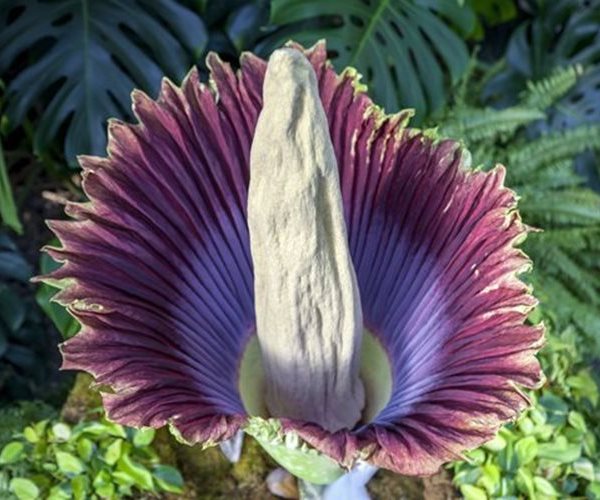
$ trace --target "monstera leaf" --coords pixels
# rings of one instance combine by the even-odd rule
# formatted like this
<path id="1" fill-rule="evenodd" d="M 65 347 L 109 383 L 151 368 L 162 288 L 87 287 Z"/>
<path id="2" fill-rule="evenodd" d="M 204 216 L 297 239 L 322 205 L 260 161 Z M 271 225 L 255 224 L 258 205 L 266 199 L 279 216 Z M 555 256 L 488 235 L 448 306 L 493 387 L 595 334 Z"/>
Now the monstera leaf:
<path id="1" fill-rule="evenodd" d="M 463 74 L 468 62 L 468 53 L 465 43 L 449 25 L 455 26 L 464 35 L 469 34 L 475 25 L 475 15 L 466 5 L 461 7 L 457 1 L 425 0 L 273 0 L 271 4 L 271 22 L 281 27 L 259 48 L 267 54 L 275 46 L 291 38 L 308 46 L 322 38 L 326 39 L 331 56 L 338 70 L 350 65 L 359 69 L 376 100 L 391 112 L 407 107 L 416 108 L 418 120 L 442 106 L 450 83 L 454 82 Z"/>
<path id="2" fill-rule="evenodd" d="M 202 21 L 196 14 L 172 0 L 53 0 L 0 0 L 0 74 L 5 74 L 11 67 L 12 82 L 9 78 L 7 114 L 13 127 L 19 125 L 32 107 L 36 106 L 42 112 L 36 127 L 35 146 L 38 151 L 43 151 L 63 127 L 67 127 L 64 152 L 71 162 L 78 153 L 102 153 L 106 142 L 105 121 L 108 117 L 126 115 L 129 108 L 129 95 L 134 86 L 155 94 L 163 75 L 179 80 L 204 48 L 206 41 L 206 32 Z M 34 63 L 21 64 L 25 53 Z"/>

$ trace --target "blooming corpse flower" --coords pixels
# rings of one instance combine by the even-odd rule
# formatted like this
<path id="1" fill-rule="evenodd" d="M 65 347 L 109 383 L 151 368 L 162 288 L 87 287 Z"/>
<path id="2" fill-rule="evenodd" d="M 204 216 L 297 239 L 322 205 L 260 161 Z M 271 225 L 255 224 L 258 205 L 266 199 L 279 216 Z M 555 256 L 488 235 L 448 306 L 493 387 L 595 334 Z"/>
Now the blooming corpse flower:
<path id="1" fill-rule="evenodd" d="M 258 258 L 248 224 L 251 153 L 263 104 L 263 86 L 268 63 L 249 53 L 243 54 L 238 74 L 212 54 L 208 58 L 212 85 L 202 84 L 193 69 L 179 88 L 165 79 L 156 102 L 135 90 L 132 104 L 139 125 L 110 121 L 108 158 L 80 157 L 84 189 L 90 202 L 68 204 L 67 213 L 75 220 L 50 222 L 63 247 L 46 250 L 65 265 L 42 279 L 63 288 L 56 297 L 84 325 L 80 333 L 62 345 L 65 369 L 86 370 L 111 390 L 103 396 L 109 418 L 127 425 L 159 427 L 168 424 L 188 443 L 214 444 L 229 438 L 242 428 L 254 434 L 274 457 L 287 464 L 282 449 L 317 450 L 312 459 L 349 468 L 359 459 L 404 474 L 432 474 L 445 462 L 492 438 L 501 424 L 514 418 L 529 403 L 518 386 L 534 388 L 544 379 L 535 354 L 542 344 L 543 328 L 524 323 L 536 301 L 517 276 L 529 266 L 528 258 L 515 246 L 527 232 L 518 215 L 514 193 L 503 186 L 504 169 L 500 166 L 489 172 L 473 171 L 464 166 L 464 153 L 456 142 L 431 138 L 429 134 L 406 127 L 410 112 L 387 116 L 371 102 L 351 68 L 338 75 L 327 62 L 324 42 L 308 50 L 292 45 L 309 60 L 319 102 L 327 128 L 323 155 L 331 148 L 338 188 L 342 229 L 353 268 L 344 283 L 356 282 L 357 294 L 345 298 L 359 302 L 360 312 L 344 318 L 360 319 L 359 347 L 350 354 L 359 360 L 361 386 L 354 387 L 362 413 L 349 424 L 332 425 L 279 413 L 273 419 L 262 395 L 271 382 L 260 359 L 263 342 L 257 332 L 255 277 L 263 276 L 266 267 L 252 269 Z M 320 384 L 306 389 L 320 397 Z M 260 311 L 258 325 L 268 320 Z M 258 127 L 268 131 L 269 119 Z"/>

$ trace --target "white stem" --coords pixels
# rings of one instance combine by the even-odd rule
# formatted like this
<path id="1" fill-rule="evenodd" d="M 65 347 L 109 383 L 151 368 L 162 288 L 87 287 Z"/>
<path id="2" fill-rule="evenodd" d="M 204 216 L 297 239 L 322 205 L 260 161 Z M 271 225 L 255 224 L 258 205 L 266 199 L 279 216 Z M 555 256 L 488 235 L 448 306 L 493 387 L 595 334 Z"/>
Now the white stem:
<path id="1" fill-rule="evenodd" d="M 292 418 L 315 422 L 330 431 L 353 427 L 359 420 L 364 404 L 364 389 L 358 374 L 363 327 L 359 294 L 348 246 L 337 167 L 326 118 L 320 99 L 314 70 L 303 54 L 295 49 L 281 49 L 274 52 L 269 61 L 263 88 L 263 108 L 259 117 L 251 150 L 248 219 L 255 283 L 255 303 L 258 335 L 266 378 L 266 403 L 271 416 Z"/>

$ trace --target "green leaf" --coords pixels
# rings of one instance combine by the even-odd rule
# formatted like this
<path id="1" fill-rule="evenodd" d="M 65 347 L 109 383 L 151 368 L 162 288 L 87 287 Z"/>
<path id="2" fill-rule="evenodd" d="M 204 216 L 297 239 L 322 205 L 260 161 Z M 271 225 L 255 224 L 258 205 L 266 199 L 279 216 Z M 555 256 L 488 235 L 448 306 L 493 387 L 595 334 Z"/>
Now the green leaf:
<path id="1" fill-rule="evenodd" d="M 589 481 L 594 481 L 595 476 L 594 471 L 594 465 L 589 459 L 585 458 L 580 458 L 573 463 L 573 471 L 579 476 Z"/>
<path id="2" fill-rule="evenodd" d="M 578 77 L 582 72 L 581 66 L 577 65 L 565 68 L 560 66 L 554 69 L 551 75 L 539 81 L 527 81 L 527 90 L 521 95 L 521 104 L 530 107 L 540 110 L 545 110 L 555 103 L 570 90 L 575 86 Z"/>
<path id="3" fill-rule="evenodd" d="M 49 493 L 47 500 L 71 500 L 72 497 L 70 489 L 70 485 L 62 483 L 53 487 L 52 487 Z"/>
<path id="4" fill-rule="evenodd" d="M 35 126 L 34 146 L 37 152 L 44 151 L 67 124 L 64 150 L 66 156 L 73 164 L 76 153 L 103 154 L 105 150 L 105 120 L 112 116 L 123 117 L 123 111 L 130 108 L 130 91 L 137 86 L 155 95 L 163 73 L 179 81 L 204 49 L 207 39 L 203 22 L 195 13 L 174 0 L 163 0 L 159 2 L 107 0 L 59 0 L 51 2 L 39 0 L 4 0 L 0 17 L 0 73 L 4 73 L 19 56 L 28 53 L 28 64 L 14 66 L 17 72 L 7 88 L 7 111 L 12 127 L 21 124 L 28 110 L 36 105 L 42 114 Z M 8 16 L 13 11 L 19 15 Z"/>
<path id="5" fill-rule="evenodd" d="M 87 498 L 87 494 L 89 487 L 89 480 L 87 476 L 82 475 L 78 475 L 71 480 L 71 484 L 74 500 L 84 500 Z"/>
<path id="6" fill-rule="evenodd" d="M 271 5 L 271 21 L 282 27 L 263 45 L 263 52 L 268 52 L 291 38 L 309 47 L 320 39 L 326 39 L 328 48 L 332 51 L 334 64 L 340 70 L 347 66 L 356 67 L 365 77 L 375 101 L 391 112 L 408 107 L 416 109 L 419 120 L 432 111 L 439 110 L 444 103 L 447 90 L 466 70 L 469 59 L 466 44 L 448 25 L 460 25 L 467 34 L 473 29 L 475 19 L 469 7 L 438 0 L 337 0 L 333 1 L 309 0 L 272 0 Z"/>
<path id="7" fill-rule="evenodd" d="M 111 499 L 114 497 L 115 491 L 115 485 L 112 483 L 106 483 L 102 484 L 99 484 L 99 485 L 95 487 L 95 493 L 102 498 L 107 498 Z"/>
<path id="8" fill-rule="evenodd" d="M 30 426 L 27 426 L 23 431 L 23 435 L 28 442 L 32 443 L 36 443 L 40 440 L 40 436 L 37 433 L 34 427 Z"/>
<path id="9" fill-rule="evenodd" d="M 568 413 L 568 421 L 571 426 L 580 431 L 584 433 L 587 432 L 587 428 L 584 417 L 578 412 L 573 410 Z"/>
<path id="10" fill-rule="evenodd" d="M 534 436 L 528 436 L 519 440 L 515 445 L 515 451 L 518 457 L 520 465 L 526 465 L 533 461 L 536 457 L 538 452 L 538 444 Z"/>
<path id="11" fill-rule="evenodd" d="M 20 329 L 24 322 L 26 317 L 26 312 L 25 305 L 21 298 L 9 287 L 4 285 L 0 287 L 0 318 L 9 329 L 13 335 Z"/>
<path id="12" fill-rule="evenodd" d="M 92 484 L 95 492 L 102 498 L 113 498 L 115 493 L 115 486 L 111 480 L 111 476 L 108 470 L 103 469 L 95 476 Z"/>
<path id="13" fill-rule="evenodd" d="M 159 488 L 164 491 L 172 493 L 182 493 L 183 491 L 184 481 L 179 471 L 172 467 L 164 465 L 159 465 L 153 469 L 153 475 Z"/>
<path id="14" fill-rule="evenodd" d="M 74 475 L 79 474 L 85 470 L 84 466 L 80 459 L 70 453 L 62 451 L 56 451 L 55 454 L 57 463 L 60 471 L 67 475 Z"/>
<path id="15" fill-rule="evenodd" d="M 460 486 L 460 490 L 462 495 L 465 500 L 487 500 L 486 492 L 482 489 L 472 485 L 466 484 Z"/>
<path id="16" fill-rule="evenodd" d="M 33 500 L 39 498 L 39 489 L 34 482 L 28 479 L 24 478 L 17 477 L 12 479 L 11 479 L 9 487 L 11 492 L 20 500 Z"/>
<path id="17" fill-rule="evenodd" d="M 71 436 L 71 431 L 70 427 L 66 424 L 61 422 L 58 422 L 52 426 L 52 432 L 54 437 L 56 441 L 61 442 L 65 442 L 69 440 Z"/>
<path id="18" fill-rule="evenodd" d="M 0 217 L 5 224 L 19 234 L 23 234 L 23 229 L 18 216 L 17 208 L 15 204 L 8 174 L 8 170 L 5 162 L 3 150 L 1 142 L 0 143 Z"/>
<path id="19" fill-rule="evenodd" d="M 479 485 L 483 486 L 489 495 L 491 496 L 495 495 L 498 491 L 500 487 L 501 473 L 500 468 L 496 465 L 492 463 L 488 463 L 481 466 L 482 475 L 479 481 Z"/>
<path id="20" fill-rule="evenodd" d="M 12 464 L 19 461 L 24 455 L 24 447 L 23 443 L 17 441 L 13 441 L 4 446 L 0 454 L 0 465 Z"/>
<path id="21" fill-rule="evenodd" d="M 121 456 L 122 452 L 122 448 L 123 440 L 119 439 L 116 439 L 108 446 L 104 454 L 104 459 L 106 463 L 112 466 L 118 461 Z"/>
<path id="22" fill-rule="evenodd" d="M 14 279 L 23 282 L 27 282 L 31 276 L 31 270 L 28 263 L 18 251 L 16 246 L 6 234 L 0 233 L 0 278 L 9 279 Z"/>
<path id="23" fill-rule="evenodd" d="M 503 437 L 498 434 L 490 441 L 484 444 L 484 448 L 488 449 L 488 450 L 497 452 L 505 448 L 506 446 L 506 441 Z"/>
<path id="24" fill-rule="evenodd" d="M 529 498 L 534 498 L 534 494 L 535 488 L 532 475 L 530 471 L 526 468 L 519 468 L 516 475 L 515 482 L 518 489 Z"/>
<path id="25" fill-rule="evenodd" d="M 595 500 L 600 499 L 600 481 L 595 481 L 591 483 L 587 486 L 586 492 L 586 496 L 587 498 Z"/>
<path id="26" fill-rule="evenodd" d="M 154 485 L 152 475 L 149 470 L 134 461 L 125 453 L 119 460 L 117 466 L 117 470 L 121 471 L 129 476 L 139 488 L 154 491 Z"/>
<path id="27" fill-rule="evenodd" d="M 514 0 L 470 0 L 469 2 L 477 13 L 478 14 L 483 17 L 487 25 L 494 26 L 508 21 L 517 16 L 517 9 Z"/>
<path id="28" fill-rule="evenodd" d="M 566 383 L 578 396 L 585 397 L 595 406 L 597 405 L 599 398 L 599 389 L 594 379 L 589 372 L 585 370 L 581 370 L 576 375 L 572 375 L 566 378 Z"/>
<path id="29" fill-rule="evenodd" d="M 522 417 L 524 418 L 519 419 L 518 424 L 519 430 L 524 433 L 522 434 L 528 435 L 534 433 L 535 429 L 535 425 L 531 419 L 527 417 Z"/>
<path id="30" fill-rule="evenodd" d="M 89 439 L 84 437 L 80 437 L 77 442 L 77 452 L 80 458 L 86 462 L 90 460 L 93 454 L 94 450 L 94 446 L 93 442 Z"/>
<path id="31" fill-rule="evenodd" d="M 556 425 L 560 425 L 565 422 L 569 409 L 568 404 L 561 398 L 547 391 L 539 400 L 541 405 L 546 409 L 549 423 Z"/>
<path id="32" fill-rule="evenodd" d="M 553 460 L 562 463 L 571 463 L 581 457 L 581 444 L 577 444 L 569 443 L 564 436 L 558 436 L 554 442 L 539 444 L 538 447 L 538 457 Z"/>
<path id="33" fill-rule="evenodd" d="M 549 497 L 558 497 L 559 495 L 553 485 L 547 479 L 537 476 L 533 478 L 534 485 L 537 492 Z"/>
<path id="34" fill-rule="evenodd" d="M 463 140 L 469 143 L 482 140 L 493 140 L 502 134 L 513 133 L 519 127 L 528 123 L 545 118 L 545 114 L 537 110 L 528 108 L 513 107 L 501 110 L 489 109 L 460 109 L 452 115 L 452 119 L 445 122 L 440 129 L 442 134 L 449 137 Z"/>
<path id="35" fill-rule="evenodd" d="M 135 436 L 134 434 L 133 442 L 136 447 L 142 447 L 147 446 L 151 444 L 154 438 L 155 434 L 155 430 L 152 428 L 144 428 L 135 431 Z"/>
<path id="36" fill-rule="evenodd" d="M 87 423 L 81 430 L 82 433 L 90 434 L 94 436 L 105 436 L 107 435 L 124 438 L 125 440 L 127 437 L 124 427 L 118 424 L 106 421 L 100 422 L 91 422 Z"/>
<path id="37" fill-rule="evenodd" d="M 41 283 L 36 294 L 36 300 L 38 304 L 46 314 L 52 321 L 64 339 L 68 339 L 76 334 L 80 328 L 79 322 L 68 312 L 64 306 L 52 301 L 52 299 L 59 290 L 47 283 Z M 59 268 L 60 264 L 54 261 L 48 254 L 44 253 L 40 259 L 40 274 L 47 274 Z M 56 239 L 49 243 L 54 245 L 59 243 Z"/>

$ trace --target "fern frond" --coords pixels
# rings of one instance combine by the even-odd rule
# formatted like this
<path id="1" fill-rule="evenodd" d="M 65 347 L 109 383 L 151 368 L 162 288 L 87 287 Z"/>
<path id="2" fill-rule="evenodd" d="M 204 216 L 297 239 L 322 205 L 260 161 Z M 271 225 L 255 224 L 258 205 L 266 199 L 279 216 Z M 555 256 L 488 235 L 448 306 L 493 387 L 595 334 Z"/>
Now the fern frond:
<path id="1" fill-rule="evenodd" d="M 600 223 L 600 196 L 592 190 L 581 188 L 557 191 L 550 194 L 542 192 L 524 194 L 520 202 L 519 207 L 525 221 L 529 224 L 542 227 L 553 225 L 565 227 L 575 225 L 592 225 Z"/>
<path id="2" fill-rule="evenodd" d="M 555 229 L 555 228 L 532 234 L 527 239 L 528 244 L 535 242 L 542 247 L 551 246 L 556 246 L 569 251 L 584 251 L 588 249 L 593 249 L 600 250 L 600 227 L 596 226 L 586 227 L 571 227 L 564 229 Z M 595 260 L 598 265 L 600 265 L 597 253 L 594 252 Z"/>
<path id="3" fill-rule="evenodd" d="M 508 164 L 516 168 L 515 166 L 528 164 L 527 168 L 533 170 L 549 164 L 572 158 L 578 154 L 591 149 L 600 150 L 600 125 L 583 125 L 566 131 L 547 134 L 520 147 L 511 149 L 508 154 Z"/>
<path id="4" fill-rule="evenodd" d="M 563 68 L 557 68 L 552 74 L 545 78 L 536 82 L 527 81 L 527 89 L 522 93 L 521 97 L 520 104 L 525 107 L 541 110 L 545 110 L 554 104 L 570 90 L 575 84 L 579 76 L 583 73 L 583 68 L 579 65 Z"/>
<path id="5" fill-rule="evenodd" d="M 557 162 L 546 166 L 539 170 L 531 170 L 532 163 L 526 163 L 519 165 L 521 168 L 512 168 L 512 166 L 507 166 L 507 184 L 521 194 L 539 191 L 545 191 L 554 189 L 580 186 L 585 183 L 585 179 L 575 172 L 572 159 Z"/>
<path id="6" fill-rule="evenodd" d="M 549 317 L 556 328 L 561 329 L 571 324 L 576 326 L 594 344 L 590 346 L 590 352 L 600 352 L 600 313 L 596 306 L 590 306 L 576 296 L 556 278 L 543 273 L 536 272 L 534 266 L 534 274 L 530 276 L 530 280 L 534 287 L 535 294 L 541 302 L 545 315 Z"/>
<path id="7" fill-rule="evenodd" d="M 492 140 L 502 135 L 511 135 L 521 126 L 536 120 L 543 119 L 546 115 L 538 110 L 522 107 L 513 107 L 500 110 L 489 108 L 482 109 L 472 108 L 461 108 L 452 113 L 452 118 L 439 128 L 444 136 L 463 139 L 470 147 L 471 143 L 484 140 Z"/>
<path id="8" fill-rule="evenodd" d="M 544 272 L 555 275 L 561 282 L 577 296 L 581 299 L 591 304 L 600 304 L 600 292 L 595 286 L 594 280 L 587 274 L 587 270 L 578 264 L 579 263 L 567 253 L 557 246 L 541 245 L 534 238 L 525 246 L 530 256 L 536 262 L 544 267 Z"/>

